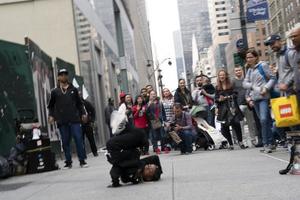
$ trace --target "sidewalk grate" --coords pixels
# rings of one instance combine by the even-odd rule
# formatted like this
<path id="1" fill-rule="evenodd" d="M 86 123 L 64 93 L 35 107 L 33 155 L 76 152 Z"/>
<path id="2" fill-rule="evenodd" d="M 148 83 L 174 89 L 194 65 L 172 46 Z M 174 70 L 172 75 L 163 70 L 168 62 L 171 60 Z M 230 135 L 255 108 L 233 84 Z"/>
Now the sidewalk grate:
<path id="1" fill-rule="evenodd" d="M 32 182 L 25 182 L 23 183 L 6 184 L 0 184 L 0 192 L 7 191 L 16 190 L 27 185 L 31 183 Z"/>

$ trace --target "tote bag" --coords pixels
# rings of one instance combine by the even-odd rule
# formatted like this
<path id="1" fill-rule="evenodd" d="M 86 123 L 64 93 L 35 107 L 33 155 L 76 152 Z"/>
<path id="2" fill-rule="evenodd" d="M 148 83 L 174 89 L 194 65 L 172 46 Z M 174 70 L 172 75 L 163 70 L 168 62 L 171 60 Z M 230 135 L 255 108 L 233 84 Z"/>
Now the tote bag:
<path id="1" fill-rule="evenodd" d="M 277 127 L 288 127 L 298 125 L 300 124 L 300 121 L 299 108 L 296 95 L 292 95 L 287 97 L 282 97 L 271 99 L 271 107 L 275 118 L 276 126 Z"/>

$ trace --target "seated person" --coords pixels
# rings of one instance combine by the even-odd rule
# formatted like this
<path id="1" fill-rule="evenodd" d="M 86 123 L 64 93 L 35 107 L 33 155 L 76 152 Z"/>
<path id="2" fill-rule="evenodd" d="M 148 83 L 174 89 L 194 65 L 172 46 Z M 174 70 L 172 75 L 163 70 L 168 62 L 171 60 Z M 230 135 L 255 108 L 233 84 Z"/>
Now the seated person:
<path id="1" fill-rule="evenodd" d="M 112 187 L 116 187 L 121 186 L 119 182 L 119 177 L 125 183 L 130 182 L 135 183 L 139 183 L 142 179 L 150 181 L 153 180 L 158 180 L 162 172 L 159 160 L 159 158 L 153 158 L 152 156 L 140 160 L 140 153 L 138 149 L 144 147 L 148 142 L 141 130 L 129 127 L 127 127 L 119 134 L 111 138 L 107 143 L 106 147 L 108 152 L 107 155 L 108 162 L 109 162 L 113 165 L 110 173 L 112 180 Z"/>
<path id="2" fill-rule="evenodd" d="M 167 125 L 167 128 L 174 130 L 179 136 L 180 137 L 182 141 L 179 145 L 181 152 L 181 154 L 192 153 L 192 145 L 194 134 L 194 127 L 193 127 L 191 115 L 187 112 L 183 111 L 183 106 L 179 103 L 174 103 L 173 109 L 174 113 L 174 115 L 171 123 Z"/>

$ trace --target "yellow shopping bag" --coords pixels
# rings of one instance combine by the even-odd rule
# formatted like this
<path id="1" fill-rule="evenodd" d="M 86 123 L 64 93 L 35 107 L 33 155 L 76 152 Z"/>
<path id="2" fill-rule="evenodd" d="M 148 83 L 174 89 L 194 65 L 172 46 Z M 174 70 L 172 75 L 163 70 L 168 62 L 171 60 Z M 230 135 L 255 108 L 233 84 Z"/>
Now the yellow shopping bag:
<path id="1" fill-rule="evenodd" d="M 276 126 L 277 127 L 288 127 L 298 125 L 300 124 L 300 117 L 299 108 L 296 95 L 292 95 L 287 97 L 282 97 L 271 99 L 271 107 L 275 118 Z"/>

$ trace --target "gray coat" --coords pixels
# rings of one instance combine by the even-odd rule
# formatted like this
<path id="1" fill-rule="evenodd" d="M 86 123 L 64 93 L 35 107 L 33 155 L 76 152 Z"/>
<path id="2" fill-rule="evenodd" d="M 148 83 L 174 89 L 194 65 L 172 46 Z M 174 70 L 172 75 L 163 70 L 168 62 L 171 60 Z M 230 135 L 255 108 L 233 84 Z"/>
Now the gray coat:
<path id="1" fill-rule="evenodd" d="M 299 66 L 300 56 L 300 51 L 299 53 L 296 49 L 292 49 L 290 50 L 289 51 L 289 55 L 288 53 L 289 59 L 289 64 L 292 66 L 293 70 L 293 75 L 294 79 L 293 79 L 296 92 L 298 92 L 299 94 L 300 88 L 300 70 Z"/>
<path id="2" fill-rule="evenodd" d="M 266 95 L 262 96 L 260 93 L 262 89 L 262 88 L 266 88 L 268 91 L 273 88 L 276 82 L 276 77 L 271 71 L 268 64 L 264 62 L 260 62 L 257 64 L 252 68 L 248 69 L 246 76 L 243 82 L 243 87 L 246 89 L 250 90 L 250 96 L 254 101 L 259 100 L 266 99 L 270 99 L 270 95 L 268 92 Z M 265 81 L 265 80 L 261 74 L 258 69 L 258 64 L 262 64 L 263 69 L 265 73 L 268 78 L 268 81 Z"/>
<path id="3" fill-rule="evenodd" d="M 294 75 L 293 67 L 292 66 L 289 61 L 293 56 L 294 53 L 290 50 L 288 50 L 286 46 L 283 46 L 280 51 L 276 54 L 276 65 L 278 68 L 278 83 L 282 83 L 288 85 L 290 89 L 292 86 Z M 286 53 L 288 53 L 288 57 L 286 57 Z"/>

